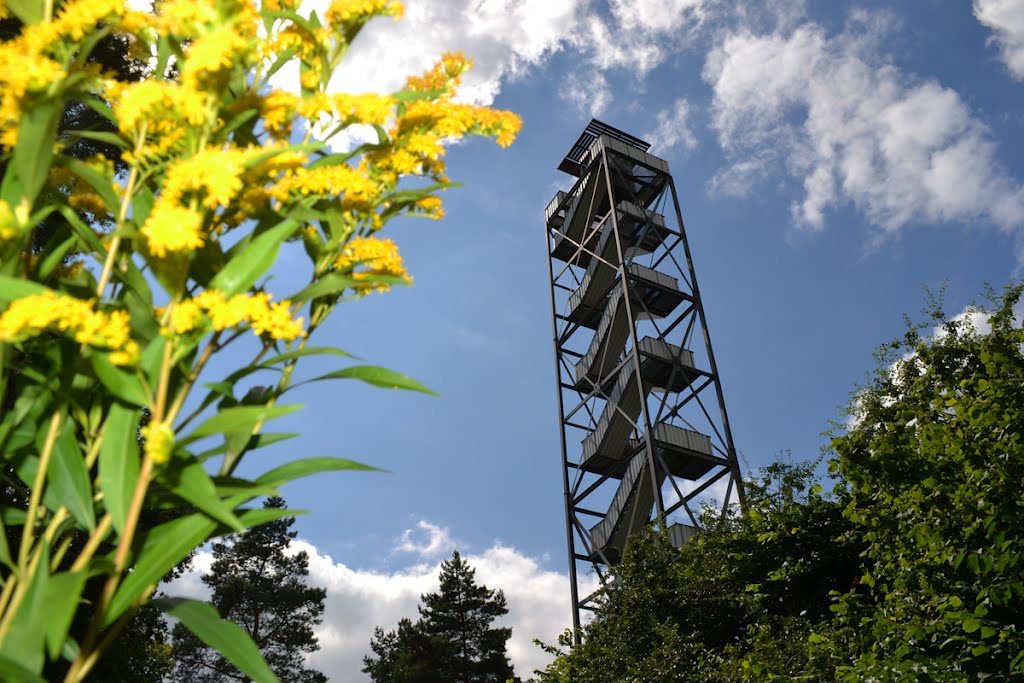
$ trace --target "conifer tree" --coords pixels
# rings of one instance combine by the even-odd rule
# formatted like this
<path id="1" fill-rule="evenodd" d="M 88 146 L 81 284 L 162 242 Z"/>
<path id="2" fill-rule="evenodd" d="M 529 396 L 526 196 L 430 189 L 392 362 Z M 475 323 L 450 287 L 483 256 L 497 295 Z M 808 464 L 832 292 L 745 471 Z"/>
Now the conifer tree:
<path id="1" fill-rule="evenodd" d="M 234 621 L 252 637 L 270 667 L 284 683 L 326 683 L 327 679 L 321 672 L 305 667 L 305 655 L 320 648 L 312 627 L 322 621 L 326 589 L 308 586 L 308 555 L 305 551 L 289 555 L 284 552 L 296 533 L 290 529 L 295 517 L 283 517 L 250 529 L 213 546 L 214 560 L 210 572 L 201 579 L 212 591 L 211 602 L 223 618 Z M 249 680 L 218 653 L 204 644 L 179 623 L 174 630 L 174 654 L 178 664 L 173 680 L 185 683 L 214 683 Z M 264 508 L 283 509 L 286 503 L 279 496 L 265 500 Z"/>
<path id="2" fill-rule="evenodd" d="M 507 656 L 506 644 L 511 635 L 510 627 L 492 627 L 493 621 L 509 612 L 504 594 L 475 583 L 475 570 L 455 550 L 452 559 L 441 564 L 439 592 L 421 595 L 420 618 L 415 624 L 404 618 L 396 631 L 386 632 L 377 627 L 370 647 L 376 655 L 364 657 L 365 669 L 375 683 L 504 683 L 515 676 Z"/>

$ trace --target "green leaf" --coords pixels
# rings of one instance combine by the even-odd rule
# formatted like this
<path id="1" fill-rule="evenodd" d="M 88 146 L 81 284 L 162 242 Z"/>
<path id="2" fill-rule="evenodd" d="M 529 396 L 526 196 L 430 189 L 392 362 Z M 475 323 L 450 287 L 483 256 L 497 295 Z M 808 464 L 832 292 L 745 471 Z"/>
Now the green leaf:
<path id="1" fill-rule="evenodd" d="M 340 356 L 348 358 L 357 358 L 357 357 L 341 349 L 333 347 L 308 347 L 280 354 L 262 362 L 259 366 L 261 368 L 267 368 L 274 365 L 302 357 L 313 355 L 329 355 Z"/>
<path id="2" fill-rule="evenodd" d="M 230 433 L 251 431 L 256 424 L 288 414 L 302 408 L 302 404 L 291 404 L 280 406 L 239 406 L 226 409 L 214 415 L 198 427 L 187 437 L 180 442 L 184 444 L 205 436 L 221 433 Z"/>
<path id="3" fill-rule="evenodd" d="M 217 527 L 217 523 L 206 515 L 196 513 L 160 525 L 151 529 L 146 535 L 132 572 L 127 575 L 115 594 L 104 617 L 103 626 L 107 627 L 136 602 L 139 597 L 151 586 L 155 586 L 168 572 L 194 549 L 207 540 Z"/>
<path id="4" fill-rule="evenodd" d="M 374 386 L 391 389 L 399 389 L 415 391 L 438 397 L 439 395 L 420 383 L 404 375 L 380 366 L 355 366 L 325 374 L 308 381 L 312 382 L 329 379 L 358 379 Z"/>
<path id="5" fill-rule="evenodd" d="M 17 141 L 11 162 L 11 170 L 16 174 L 22 197 L 3 196 L 12 205 L 19 205 L 21 197 L 27 198 L 30 205 L 33 203 L 44 183 L 54 156 L 54 142 L 60 117 L 63 111 L 63 103 L 55 98 L 35 102 L 24 110 L 19 124 Z M 32 4 L 36 0 L 29 0 L 25 5 Z"/>
<path id="6" fill-rule="evenodd" d="M 7 538 L 7 531 L 2 519 L 0 519 L 0 562 L 13 570 L 16 566 L 11 556 Z"/>
<path id="7" fill-rule="evenodd" d="M 184 500 L 194 505 L 201 511 L 236 531 L 243 531 L 244 527 L 232 511 L 221 499 L 211 478 L 198 460 L 193 459 L 181 468 L 167 471 L 160 478 L 174 493 Z"/>
<path id="8" fill-rule="evenodd" d="M 138 479 L 140 467 L 140 459 L 136 434 L 139 420 L 139 410 L 114 402 L 110 409 L 99 456 L 99 484 L 104 495 L 104 503 L 111 516 L 113 525 L 119 534 L 123 532 L 130 504 Z"/>
<path id="9" fill-rule="evenodd" d="M 23 667 L 16 661 L 4 655 L 0 654 L 0 680 L 21 683 L 46 683 L 45 680 L 35 673 Z"/>
<path id="10" fill-rule="evenodd" d="M 0 275 L 0 301 L 12 301 L 29 296 L 43 294 L 47 292 L 52 292 L 48 288 L 38 283 L 23 279 Z"/>
<path id="11" fill-rule="evenodd" d="M 279 442 L 289 440 L 301 435 L 298 433 L 272 433 L 262 432 L 248 438 L 246 445 L 246 451 L 252 451 Z M 228 449 L 228 444 L 223 443 L 220 445 L 202 452 L 196 455 L 197 460 L 204 462 L 215 456 L 225 453 Z"/>
<path id="12" fill-rule="evenodd" d="M 121 136 L 111 132 L 80 130 L 73 130 L 68 132 L 68 134 L 75 137 L 88 139 L 111 145 L 123 150 L 130 150 L 130 145 Z"/>
<path id="13" fill-rule="evenodd" d="M 78 240 L 77 236 L 72 235 L 63 240 L 58 246 L 51 248 L 48 247 L 37 271 L 39 279 L 44 280 L 49 278 L 57 267 L 62 264 L 64 259 L 70 250 L 77 244 Z M 34 219 L 32 224 L 39 224 Z"/>
<path id="14" fill-rule="evenodd" d="M 112 178 L 105 175 L 99 170 L 80 161 L 68 158 L 65 163 L 70 170 L 84 180 L 97 194 L 103 201 L 109 211 L 116 215 L 121 201 Z"/>
<path id="15" fill-rule="evenodd" d="M 146 532 L 132 572 L 127 575 L 112 600 L 103 621 L 103 627 L 108 626 L 136 602 L 147 589 L 157 584 L 168 572 L 194 549 L 210 538 L 218 528 L 218 524 L 207 515 L 196 513 L 157 526 Z M 246 529 L 283 517 L 303 514 L 300 509 L 261 509 L 247 510 L 236 515 Z M 237 494 L 224 502 L 232 509 L 260 494 L 258 489 Z"/>
<path id="16" fill-rule="evenodd" d="M 233 251 L 238 251 L 210 283 L 210 288 L 219 290 L 229 297 L 249 289 L 276 261 L 281 244 L 294 233 L 299 224 L 295 220 L 287 219 L 278 225 L 262 233 L 250 241 L 239 243 Z"/>
<path id="17" fill-rule="evenodd" d="M 55 443 L 47 474 L 48 480 L 46 495 L 51 507 L 66 506 L 72 517 L 82 526 L 90 530 L 95 528 L 95 514 L 92 502 L 92 491 L 89 475 L 75 433 L 75 427 L 72 420 L 66 419 Z"/>
<path id="18" fill-rule="evenodd" d="M 331 295 L 339 295 L 356 283 L 356 280 L 349 276 L 339 273 L 329 273 L 288 298 L 294 302 L 303 302 L 314 298 Z"/>
<path id="19" fill-rule="evenodd" d="M 963 630 L 967 633 L 973 633 L 979 630 L 982 624 L 980 620 L 976 618 L 972 617 L 967 617 L 962 623 Z"/>
<path id="20" fill-rule="evenodd" d="M 351 460 L 334 457 L 314 457 L 292 461 L 266 472 L 255 480 L 259 483 L 272 487 L 276 487 L 299 478 L 322 472 L 347 470 L 383 472 L 383 470 Z"/>
<path id="21" fill-rule="evenodd" d="M 148 404 L 148 398 L 142 383 L 136 375 L 125 372 L 111 362 L 107 354 L 99 353 L 91 353 L 89 359 L 96 376 L 104 386 L 116 397 L 126 402 L 140 407 Z"/>
<path id="22" fill-rule="evenodd" d="M 43 18 L 43 14 L 44 4 L 38 0 L 7 0 L 5 4 L 12 13 L 26 25 L 35 25 L 41 22 Z"/>
<path id="23" fill-rule="evenodd" d="M 246 632 L 235 623 L 221 618 L 214 607 L 206 603 L 178 598 L 160 598 L 153 603 L 168 615 L 180 621 L 202 641 L 222 655 L 245 675 L 258 683 L 273 683 L 279 680 L 263 659 L 259 649 Z"/>
<path id="24" fill-rule="evenodd" d="M 48 614 L 44 611 L 48 578 L 48 562 L 38 562 L 35 570 L 25 587 L 25 591 L 16 611 L 11 619 L 8 633 L 0 644 L 0 655 L 8 658 L 18 665 L 33 672 L 39 672 L 43 666 Z M 42 557 L 49 557 L 49 545 L 44 540 L 40 551 Z"/>
<path id="25" fill-rule="evenodd" d="M 163 360 L 164 348 L 168 342 L 167 338 L 161 335 L 156 335 L 143 349 L 140 358 L 139 367 L 143 372 L 151 386 L 159 386 L 159 375 Z"/>
<path id="26" fill-rule="evenodd" d="M 132 218 L 136 225 L 140 226 L 144 224 L 150 213 L 155 202 L 155 196 L 152 190 L 148 187 L 143 185 L 132 198 Z"/>
<path id="27" fill-rule="evenodd" d="M 42 609 L 45 616 L 45 637 L 49 658 L 54 659 L 58 657 L 68 638 L 68 633 L 74 616 L 77 611 L 87 576 L 85 572 L 64 572 L 49 577 L 45 590 Z"/>

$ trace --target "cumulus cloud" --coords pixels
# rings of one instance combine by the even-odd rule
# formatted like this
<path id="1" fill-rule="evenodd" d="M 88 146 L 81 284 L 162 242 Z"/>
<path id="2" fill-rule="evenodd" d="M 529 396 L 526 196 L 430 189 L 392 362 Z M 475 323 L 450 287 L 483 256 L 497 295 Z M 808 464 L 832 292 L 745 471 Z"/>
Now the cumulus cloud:
<path id="1" fill-rule="evenodd" d="M 659 111 L 656 116 L 657 126 L 642 137 L 656 144 L 659 150 L 665 150 L 677 147 L 681 147 L 684 151 L 689 151 L 697 147 L 697 139 L 690 127 L 688 119 L 691 111 L 690 105 L 685 98 L 679 98 L 670 109 Z"/>
<path id="2" fill-rule="evenodd" d="M 610 0 L 608 13 L 597 12 L 590 6 L 590 11 L 580 15 L 579 22 L 567 36 L 568 41 L 592 66 L 601 71 L 617 68 L 626 69 L 641 78 L 662 63 L 669 55 L 684 50 L 709 17 L 710 0 Z"/>
<path id="3" fill-rule="evenodd" d="M 993 32 L 991 40 L 999 47 L 1001 59 L 1014 77 L 1019 80 L 1024 80 L 1024 0 L 974 0 L 973 7 L 974 14 L 978 21 Z"/>
<path id="4" fill-rule="evenodd" d="M 345 65 L 331 82 L 330 90 L 357 92 L 398 90 L 408 75 L 425 72 L 445 51 L 462 51 L 475 62 L 457 95 L 463 101 L 490 106 L 507 82 L 545 64 L 554 53 L 570 48 L 578 58 L 559 95 L 583 114 L 597 115 L 606 110 L 613 99 L 604 73 L 612 69 L 626 69 L 641 78 L 666 60 L 667 56 L 686 48 L 709 17 L 713 0 L 485 0 L 420 0 L 407 3 L 405 15 L 399 22 L 381 19 L 369 23 L 346 55 Z M 277 86 L 297 88 L 298 71 L 279 71 Z M 301 12 L 323 11 L 329 0 L 305 0 Z"/>
<path id="5" fill-rule="evenodd" d="M 331 681 L 369 681 L 361 671 L 375 626 L 392 631 L 403 616 L 415 620 L 421 595 L 439 590 L 440 558 L 391 571 L 354 569 L 324 553 L 308 542 L 298 540 L 291 544 L 290 552 L 306 551 L 309 557 L 310 583 L 327 589 L 324 622 L 315 629 L 321 648 L 309 657 L 310 665 L 325 673 Z M 569 582 L 565 574 L 544 569 L 540 560 L 530 557 L 515 549 L 497 542 L 481 553 L 463 553 L 464 559 L 476 569 L 476 582 L 504 592 L 510 613 L 497 624 L 512 627 L 512 636 L 508 644 L 508 653 L 518 675 L 525 680 L 536 669 L 546 665 L 551 658 L 532 643 L 535 637 L 552 644 L 571 621 Z M 194 571 L 169 585 L 165 591 L 168 595 L 208 599 L 210 593 L 198 578 L 212 563 L 211 552 L 197 553 Z M 417 526 L 428 534 L 427 548 L 435 538 L 449 539 L 448 530 L 422 520 Z M 597 587 L 591 577 L 585 577 L 583 590 L 590 591 Z M 402 536 L 397 549 L 416 534 L 411 530 Z M 410 539 L 409 545 L 423 547 Z"/>
<path id="6" fill-rule="evenodd" d="M 425 559 L 431 559 L 448 554 L 455 548 L 455 543 L 450 534 L 449 530 L 421 519 L 417 524 L 417 528 L 421 533 L 417 533 L 411 529 L 405 530 L 401 536 L 398 544 L 395 548 L 395 552 L 415 554 Z M 414 536 L 415 535 L 422 540 L 417 540 Z"/>
<path id="7" fill-rule="evenodd" d="M 560 48 L 566 28 L 574 25 L 583 0 L 552 2 L 545 0 L 420 0 L 407 3 L 404 17 L 399 22 L 380 18 L 369 23 L 354 43 L 346 57 L 345 65 L 331 82 L 331 89 L 350 92 L 391 91 L 401 88 L 407 76 L 424 72 L 434 64 L 443 52 L 462 51 L 475 62 L 474 69 L 466 78 L 459 92 L 461 100 L 490 105 L 500 90 L 504 80 L 520 76 L 532 66 L 538 65 Z M 329 4 L 328 0 L 306 0 L 302 6 L 303 13 L 312 10 L 322 11 Z"/>
<path id="8" fill-rule="evenodd" d="M 756 180 L 767 165 L 785 172 L 803 184 L 803 197 L 791 206 L 796 224 L 811 230 L 823 230 L 828 212 L 852 203 L 883 234 L 897 231 L 910 223 L 986 220 L 1008 230 L 1024 225 L 1024 190 L 998 162 L 992 135 L 957 93 L 933 80 L 922 80 L 880 60 L 877 46 L 882 37 L 876 15 L 860 14 L 843 33 L 830 37 L 818 24 L 806 23 L 787 33 L 756 34 L 747 30 L 730 33 L 709 55 L 702 75 L 713 89 L 712 124 L 722 147 L 734 164 L 712 181 L 712 188 L 743 193 L 743 180 Z"/>

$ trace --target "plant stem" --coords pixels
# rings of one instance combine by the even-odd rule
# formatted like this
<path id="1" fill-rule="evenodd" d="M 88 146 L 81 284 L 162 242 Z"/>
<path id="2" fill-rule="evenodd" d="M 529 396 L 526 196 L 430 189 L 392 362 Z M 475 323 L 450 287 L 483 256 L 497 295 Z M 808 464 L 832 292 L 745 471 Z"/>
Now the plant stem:
<path id="1" fill-rule="evenodd" d="M 21 571 L 29 556 L 34 536 L 37 511 L 41 497 L 49 462 L 51 458 L 62 416 L 59 410 L 52 416 L 32 488 L 19 551 L 19 572 L 24 580 L 28 578 Z"/>
<path id="2" fill-rule="evenodd" d="M 121 233 L 135 188 L 139 173 L 138 168 L 132 165 L 125 187 L 111 242 L 97 286 L 96 297 L 102 297 L 111 276 L 115 259 L 120 246 L 121 238 Z M 140 154 L 145 142 L 147 121 L 143 120 L 134 152 L 136 158 Z"/>
<path id="3" fill-rule="evenodd" d="M 71 568 L 72 572 L 83 570 L 88 564 L 99 545 L 106 536 L 112 524 L 112 517 L 108 512 L 101 520 L 89 538 L 86 544 L 80 552 Z"/>

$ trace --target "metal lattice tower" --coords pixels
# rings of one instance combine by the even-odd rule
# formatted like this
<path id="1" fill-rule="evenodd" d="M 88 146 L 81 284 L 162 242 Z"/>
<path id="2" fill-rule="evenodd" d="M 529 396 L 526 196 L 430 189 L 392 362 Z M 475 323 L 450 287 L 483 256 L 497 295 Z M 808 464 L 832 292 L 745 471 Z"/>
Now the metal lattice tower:
<path id="1" fill-rule="evenodd" d="M 578 577 L 593 566 L 602 582 L 622 554 L 627 538 L 655 526 L 667 529 L 678 548 L 698 531 L 696 499 L 714 486 L 723 510 L 733 502 L 742 502 L 742 483 L 722 390 L 673 180 L 665 161 L 646 152 L 650 144 L 593 119 L 558 168 L 578 178 L 569 192 L 558 192 L 545 209 L 549 261 L 574 626 L 578 637 L 581 611 L 591 608 L 592 595 L 581 596 Z"/>

